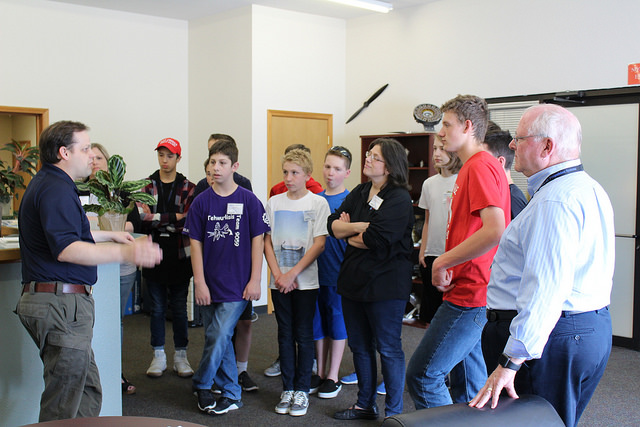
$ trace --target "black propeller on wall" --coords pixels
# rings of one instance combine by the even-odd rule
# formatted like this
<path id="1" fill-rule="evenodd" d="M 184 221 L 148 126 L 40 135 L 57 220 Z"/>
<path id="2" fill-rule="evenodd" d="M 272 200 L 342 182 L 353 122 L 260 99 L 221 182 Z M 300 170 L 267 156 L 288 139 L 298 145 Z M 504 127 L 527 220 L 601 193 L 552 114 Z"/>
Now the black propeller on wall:
<path id="1" fill-rule="evenodd" d="M 361 107 L 347 120 L 345 124 L 347 124 L 357 117 L 360 113 L 362 111 L 369 106 L 371 102 L 372 102 L 387 88 L 388 84 L 386 84 L 383 86 L 374 93 L 368 100 L 363 103 L 362 107 Z"/>

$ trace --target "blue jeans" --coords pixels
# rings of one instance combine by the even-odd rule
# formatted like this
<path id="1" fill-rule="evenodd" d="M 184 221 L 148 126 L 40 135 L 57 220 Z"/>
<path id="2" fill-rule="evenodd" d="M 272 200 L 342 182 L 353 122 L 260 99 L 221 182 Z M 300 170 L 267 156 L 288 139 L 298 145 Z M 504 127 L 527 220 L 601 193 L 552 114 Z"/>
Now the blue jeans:
<path id="1" fill-rule="evenodd" d="M 121 312 L 120 310 L 121 318 L 121 346 L 123 341 L 123 325 L 122 321 L 126 307 L 127 302 L 136 278 L 136 272 L 126 275 L 120 275 L 120 302 Z"/>
<path id="2" fill-rule="evenodd" d="M 385 416 L 391 416 L 401 413 L 403 408 L 402 394 L 404 389 L 405 361 L 401 340 L 402 324 L 406 301 L 401 299 L 370 302 L 362 302 L 343 297 L 342 304 L 348 338 L 348 344 L 353 354 L 353 360 L 358 379 L 358 399 L 356 403 L 359 408 L 370 409 L 376 405 L 376 391 L 377 375 L 376 348 L 380 355 L 382 375 L 384 380 L 387 393 L 385 399 Z"/>
<path id="3" fill-rule="evenodd" d="M 154 348 L 162 348 L 165 344 L 165 328 L 167 300 L 169 300 L 169 307 L 172 313 L 172 318 L 174 345 L 175 349 L 186 349 L 188 342 L 188 326 L 186 304 L 189 282 L 188 280 L 182 283 L 165 284 L 149 281 L 147 283 L 151 306 L 151 318 L 150 322 L 151 340 L 151 346 Z"/>
<path id="4" fill-rule="evenodd" d="M 486 382 L 487 374 L 481 348 L 481 333 L 486 320 L 486 307 L 463 307 L 444 301 L 437 311 L 409 363 L 407 369 L 407 386 L 416 408 L 421 409 L 469 401 L 473 398 Z M 450 372 L 451 395 L 445 384 L 445 378 Z"/>
<path id="5" fill-rule="evenodd" d="M 123 318 L 129 296 L 131 293 L 136 277 L 137 273 L 133 271 L 133 273 L 125 275 L 120 275 L 120 300 L 121 314 L 121 318 Z"/>
<path id="6" fill-rule="evenodd" d="M 313 337 L 313 322 L 318 291 L 316 288 L 309 290 L 294 290 L 286 294 L 281 293 L 277 290 L 271 291 L 278 327 L 278 339 L 283 390 L 289 390 L 309 392 L 315 349 Z"/>
<path id="7" fill-rule="evenodd" d="M 568 427 L 572 427 L 576 425 L 594 392 L 605 370 L 611 349 L 612 341 L 612 330 L 609 309 L 606 307 L 600 310 L 577 314 L 563 314 L 552 331 L 544 348 L 541 358 L 525 362 L 516 375 L 515 384 L 517 394 L 535 394 L 544 398 L 551 404 Z M 504 347 L 509 334 L 509 322 L 488 322 L 482 334 L 483 348 L 487 348 L 487 365 L 495 367 L 497 358 Z"/>
<path id="8" fill-rule="evenodd" d="M 214 383 L 222 390 L 222 396 L 235 400 L 241 400 L 241 388 L 238 383 L 238 375 L 234 349 L 231 339 L 236 325 L 247 304 L 246 300 L 234 302 L 214 303 L 208 306 L 200 306 L 203 320 L 205 339 L 202 357 L 198 368 L 193 377 L 193 386 L 197 389 L 211 389 Z"/>
<path id="9" fill-rule="evenodd" d="M 337 286 L 324 286 L 320 285 L 319 290 L 314 319 L 314 340 L 320 340 L 327 337 L 333 340 L 345 340 L 347 335 L 342 308 L 342 298 L 337 292 Z"/>

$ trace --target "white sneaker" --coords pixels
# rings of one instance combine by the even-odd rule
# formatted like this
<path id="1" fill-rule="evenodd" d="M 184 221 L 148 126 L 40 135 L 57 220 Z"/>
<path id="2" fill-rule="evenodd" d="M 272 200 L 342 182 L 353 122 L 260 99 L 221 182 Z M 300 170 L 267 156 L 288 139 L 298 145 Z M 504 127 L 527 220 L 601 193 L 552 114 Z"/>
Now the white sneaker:
<path id="1" fill-rule="evenodd" d="M 302 416 L 306 414 L 309 406 L 309 402 L 308 393 L 301 391 L 295 391 L 293 397 L 289 411 L 289 415 L 294 416 Z"/>
<path id="2" fill-rule="evenodd" d="M 154 377 L 160 377 L 167 368 L 165 351 L 163 350 L 154 350 L 154 356 L 152 361 L 147 371 L 146 372 L 147 376 Z"/>
<path id="3" fill-rule="evenodd" d="M 291 406 L 294 394 L 294 390 L 287 390 L 282 392 L 280 397 L 280 401 L 275 408 L 275 412 L 279 414 L 288 414 Z"/>
<path id="4" fill-rule="evenodd" d="M 187 358 L 187 350 L 175 350 L 173 370 L 181 377 L 190 377 L 195 373 L 191 367 Z M 166 360 L 165 362 L 165 369 L 166 367 Z"/>
<path id="5" fill-rule="evenodd" d="M 281 375 L 280 363 L 280 359 L 279 358 L 274 361 L 272 365 L 265 369 L 264 374 L 264 375 L 269 377 L 273 377 Z"/>

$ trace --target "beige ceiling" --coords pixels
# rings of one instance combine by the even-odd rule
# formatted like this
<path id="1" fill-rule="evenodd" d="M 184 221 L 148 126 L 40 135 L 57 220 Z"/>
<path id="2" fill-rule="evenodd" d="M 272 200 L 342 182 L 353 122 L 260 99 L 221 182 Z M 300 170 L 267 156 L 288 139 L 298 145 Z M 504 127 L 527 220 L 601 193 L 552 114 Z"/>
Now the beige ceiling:
<path id="1" fill-rule="evenodd" d="M 362 9 L 337 4 L 322 0 L 48 0 L 59 2 L 142 14 L 184 20 L 190 20 L 208 16 L 234 9 L 248 6 L 253 4 L 337 18 L 346 19 L 358 17 L 376 13 Z M 428 3 L 438 0 L 383 0 L 393 4 L 395 10 Z"/>

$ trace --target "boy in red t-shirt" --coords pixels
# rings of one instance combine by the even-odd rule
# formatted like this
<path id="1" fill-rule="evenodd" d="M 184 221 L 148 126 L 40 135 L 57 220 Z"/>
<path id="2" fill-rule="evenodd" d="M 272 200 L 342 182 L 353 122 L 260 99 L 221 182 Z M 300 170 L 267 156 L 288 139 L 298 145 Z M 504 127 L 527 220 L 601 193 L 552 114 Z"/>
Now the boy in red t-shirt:
<path id="1" fill-rule="evenodd" d="M 434 261 L 432 269 L 432 284 L 443 293 L 443 301 L 409 363 L 406 376 L 408 388 L 417 409 L 470 401 L 485 383 L 487 374 L 482 354 L 480 338 L 486 319 L 486 295 L 491 263 L 501 236 L 510 219 L 509 187 L 501 165 L 493 156 L 484 150 L 483 143 L 488 121 L 488 108 L 484 99 L 470 95 L 460 95 L 442 105 L 443 121 L 439 135 L 447 151 L 456 152 L 463 163 L 454 187 L 446 243 L 446 252 Z M 446 373 L 450 373 L 450 393 L 445 383 Z"/>

